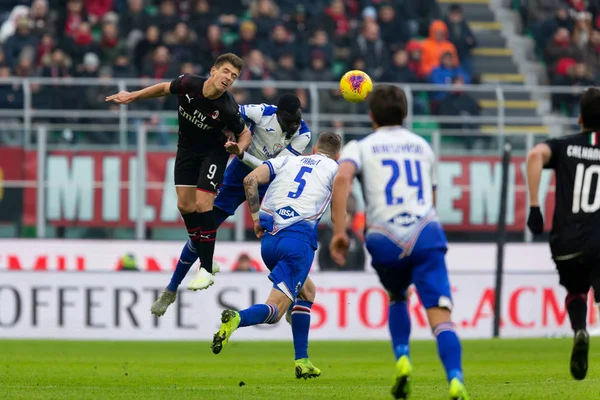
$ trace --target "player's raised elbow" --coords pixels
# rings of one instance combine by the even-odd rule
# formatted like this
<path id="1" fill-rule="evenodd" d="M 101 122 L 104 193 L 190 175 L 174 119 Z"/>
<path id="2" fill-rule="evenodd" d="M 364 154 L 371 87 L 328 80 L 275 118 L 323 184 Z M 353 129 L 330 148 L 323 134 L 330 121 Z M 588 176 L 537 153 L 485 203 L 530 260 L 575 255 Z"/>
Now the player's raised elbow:
<path id="1" fill-rule="evenodd" d="M 256 184 L 256 176 L 252 173 L 251 173 L 245 177 L 243 181 L 244 186 L 246 187 L 250 187 Z"/>

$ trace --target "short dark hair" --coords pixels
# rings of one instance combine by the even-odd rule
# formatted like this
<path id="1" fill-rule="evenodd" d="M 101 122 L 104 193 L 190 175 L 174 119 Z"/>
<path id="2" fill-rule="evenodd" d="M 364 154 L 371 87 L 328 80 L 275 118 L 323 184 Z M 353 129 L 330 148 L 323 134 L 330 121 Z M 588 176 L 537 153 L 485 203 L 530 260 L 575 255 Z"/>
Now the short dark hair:
<path id="1" fill-rule="evenodd" d="M 387 126 L 401 125 L 406 117 L 407 113 L 407 103 L 405 94 L 402 89 L 397 86 L 382 84 L 375 87 L 368 97 L 368 103 L 372 118 L 374 123 L 380 127 Z"/>
<path id="2" fill-rule="evenodd" d="M 582 96 L 580 102 L 580 113 L 583 127 L 587 129 L 600 129 L 600 89 L 593 87 L 586 90 Z"/>
<path id="3" fill-rule="evenodd" d="M 236 55 L 232 53 L 227 53 L 220 55 L 216 60 L 213 67 L 218 68 L 222 66 L 222 65 L 226 63 L 230 63 L 233 67 L 237 69 L 241 72 L 241 71 L 243 67 L 243 62 L 241 58 Z"/>
<path id="4" fill-rule="evenodd" d="M 324 132 L 319 135 L 317 140 L 316 147 L 327 155 L 331 157 L 335 157 L 339 152 L 341 148 L 342 144 L 342 140 L 341 136 L 336 133 L 332 132 Z"/>
<path id="5" fill-rule="evenodd" d="M 301 109 L 301 103 L 297 96 L 291 93 L 287 93 L 282 96 L 278 99 L 277 107 L 278 111 L 283 111 L 289 114 L 294 114 Z"/>

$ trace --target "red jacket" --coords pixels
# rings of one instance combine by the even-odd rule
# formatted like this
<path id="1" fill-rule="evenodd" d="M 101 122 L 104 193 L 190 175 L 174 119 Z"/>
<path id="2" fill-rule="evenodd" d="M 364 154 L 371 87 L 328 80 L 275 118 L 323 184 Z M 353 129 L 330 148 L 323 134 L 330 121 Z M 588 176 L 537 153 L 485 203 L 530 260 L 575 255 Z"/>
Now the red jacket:
<path id="1" fill-rule="evenodd" d="M 85 5 L 87 13 L 91 15 L 94 15 L 100 18 L 105 14 L 113 9 L 113 0 L 85 0 Z"/>

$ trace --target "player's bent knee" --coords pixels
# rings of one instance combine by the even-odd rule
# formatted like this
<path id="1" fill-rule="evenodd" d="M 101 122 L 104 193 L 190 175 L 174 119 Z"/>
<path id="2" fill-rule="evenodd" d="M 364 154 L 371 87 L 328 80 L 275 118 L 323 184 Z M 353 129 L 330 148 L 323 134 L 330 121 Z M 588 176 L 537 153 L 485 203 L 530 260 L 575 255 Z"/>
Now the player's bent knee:
<path id="1" fill-rule="evenodd" d="M 313 281 L 309 279 L 307 279 L 298 295 L 298 298 L 302 299 L 307 301 L 314 302 L 316 295 L 316 288 Z"/>
<path id="2" fill-rule="evenodd" d="M 213 209 L 214 201 L 214 195 L 210 193 L 202 192 L 198 192 L 196 197 L 195 212 L 204 212 L 209 211 Z"/>
<path id="3" fill-rule="evenodd" d="M 179 211 L 182 215 L 192 213 L 196 211 L 196 206 L 194 202 L 178 201 L 178 202 L 177 206 Z"/>
<path id="4" fill-rule="evenodd" d="M 443 323 L 451 322 L 451 307 L 447 307 L 443 306 L 439 307 L 437 306 L 435 307 L 427 308 L 426 312 L 431 328 Z"/>

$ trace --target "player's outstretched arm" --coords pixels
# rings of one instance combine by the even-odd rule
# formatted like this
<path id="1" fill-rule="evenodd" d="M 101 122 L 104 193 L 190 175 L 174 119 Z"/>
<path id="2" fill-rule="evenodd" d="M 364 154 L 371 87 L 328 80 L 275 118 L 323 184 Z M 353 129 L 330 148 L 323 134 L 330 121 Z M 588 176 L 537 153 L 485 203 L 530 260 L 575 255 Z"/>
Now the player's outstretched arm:
<path id="1" fill-rule="evenodd" d="M 550 147 L 544 143 L 539 143 L 529 153 L 527 157 L 527 166 L 526 166 L 528 190 L 529 194 L 529 202 L 530 206 L 539 206 L 539 187 L 541 178 L 541 174 L 544 167 L 550 161 L 552 154 Z"/>
<path id="2" fill-rule="evenodd" d="M 237 156 L 243 155 L 244 151 L 248 148 L 252 139 L 251 133 L 248 127 L 244 125 L 244 128 L 241 133 L 237 137 L 237 141 L 227 141 L 225 145 L 226 151 Z"/>
<path id="3" fill-rule="evenodd" d="M 544 166 L 548 164 L 552 156 L 552 152 L 549 146 L 544 143 L 540 143 L 533 148 L 529 153 L 527 157 L 527 164 L 526 169 L 530 208 L 527 225 L 533 234 L 541 234 L 544 229 L 544 222 L 539 205 L 539 187 L 541 178 L 541 174 Z"/>
<path id="4" fill-rule="evenodd" d="M 339 166 L 338 171 L 334 180 L 333 188 L 332 207 L 331 217 L 333 224 L 333 228 L 334 234 L 330 244 L 330 249 L 331 257 L 338 265 L 345 265 L 346 261 L 346 256 L 349 246 L 349 238 L 346 229 L 346 217 L 347 199 L 350 193 L 353 180 L 356 170 L 353 163 L 346 161 L 342 161 Z"/>
<path id="5" fill-rule="evenodd" d="M 269 182 L 271 175 L 270 168 L 265 164 L 263 164 L 245 177 L 243 182 L 247 201 L 254 223 L 254 229 L 256 234 L 259 239 L 262 237 L 263 231 L 258 221 L 259 217 L 260 201 L 258 185 L 260 184 L 265 184 Z"/>
<path id="6" fill-rule="evenodd" d="M 239 160 L 248 166 L 253 169 L 257 168 L 261 165 L 262 165 L 263 161 L 252 155 L 246 151 L 240 155 L 238 157 Z"/>
<path id="7" fill-rule="evenodd" d="M 163 83 L 156 84 L 134 92 L 120 91 L 119 93 L 106 97 L 105 101 L 110 102 L 114 102 L 118 104 L 128 104 L 136 100 L 160 97 L 166 96 L 171 94 L 170 89 L 170 82 L 165 82 Z"/>

